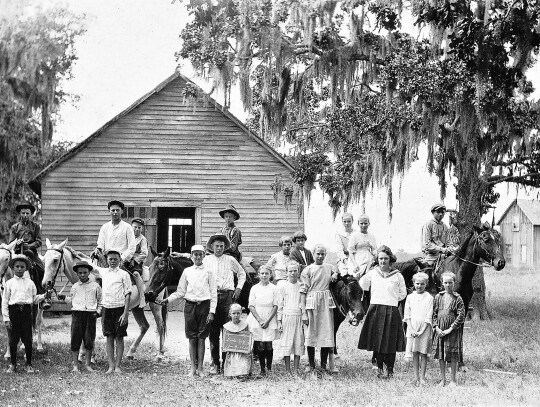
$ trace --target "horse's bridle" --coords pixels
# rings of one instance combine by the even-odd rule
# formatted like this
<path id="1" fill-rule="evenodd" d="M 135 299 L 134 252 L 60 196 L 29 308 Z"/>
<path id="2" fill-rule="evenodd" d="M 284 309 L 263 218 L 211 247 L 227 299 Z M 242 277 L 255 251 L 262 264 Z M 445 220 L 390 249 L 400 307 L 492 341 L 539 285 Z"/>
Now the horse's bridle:
<path id="1" fill-rule="evenodd" d="M 487 231 L 482 231 L 479 235 L 477 232 L 477 238 L 474 244 L 474 251 L 478 245 L 483 250 L 486 255 L 486 258 L 482 257 L 485 260 L 489 261 L 491 266 L 495 266 L 493 263 L 496 257 L 496 253 L 489 250 L 486 245 L 486 240 L 479 236 L 483 233 L 489 233 L 489 237 L 496 242 L 497 240 L 493 235 L 493 234 Z M 465 259 L 461 257 L 456 254 L 454 254 L 457 258 L 465 262 L 481 267 L 486 265 L 481 263 L 476 263 L 470 260 Z"/>
<path id="2" fill-rule="evenodd" d="M 61 249 L 51 248 L 46 250 L 49 251 L 51 250 L 60 253 L 60 257 L 58 265 L 53 276 L 53 284 L 56 280 L 57 275 L 60 270 L 60 269 L 64 263 L 64 254 L 63 249 Z"/>

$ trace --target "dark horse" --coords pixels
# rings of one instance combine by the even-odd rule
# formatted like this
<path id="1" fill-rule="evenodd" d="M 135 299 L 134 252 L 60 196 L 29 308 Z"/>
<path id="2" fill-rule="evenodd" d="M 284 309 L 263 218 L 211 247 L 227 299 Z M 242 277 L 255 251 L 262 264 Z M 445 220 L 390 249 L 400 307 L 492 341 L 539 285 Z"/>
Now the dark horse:
<path id="1" fill-rule="evenodd" d="M 435 274 L 435 283 L 439 290 L 442 290 L 442 274 L 445 272 L 453 272 L 456 276 L 454 291 L 460 294 L 464 302 L 466 314 L 468 311 L 470 302 L 474 292 L 472 282 L 475 273 L 478 266 L 482 266 L 479 262 L 482 260 L 489 262 L 496 270 L 502 270 L 505 266 L 505 260 L 501 250 L 501 241 L 499 232 L 492 229 L 487 223 L 479 227 L 474 227 L 468 237 L 464 240 L 455 254 L 449 256 L 442 261 Z"/>
<path id="2" fill-rule="evenodd" d="M 364 318 L 364 311 L 362 303 L 363 291 L 355 278 L 351 276 L 344 276 L 339 278 L 336 282 L 330 284 L 330 289 L 336 304 L 336 308 L 334 308 L 334 340 L 335 342 L 334 353 L 337 354 L 337 345 L 336 338 L 337 332 L 341 324 L 346 318 L 352 314 L 352 318 L 349 319 L 349 323 L 354 326 L 358 326 L 359 322 Z"/>

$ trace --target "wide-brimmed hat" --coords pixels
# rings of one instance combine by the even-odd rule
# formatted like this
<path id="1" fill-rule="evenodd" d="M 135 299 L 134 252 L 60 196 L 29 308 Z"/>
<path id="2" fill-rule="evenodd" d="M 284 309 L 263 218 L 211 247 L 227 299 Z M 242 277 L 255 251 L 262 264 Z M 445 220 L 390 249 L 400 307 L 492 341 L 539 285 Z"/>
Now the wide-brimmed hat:
<path id="1" fill-rule="evenodd" d="M 18 204 L 15 209 L 18 214 L 22 209 L 28 209 L 30 210 L 32 214 L 34 214 L 36 210 L 34 206 L 30 202 L 26 201 L 25 202 Z"/>
<path id="2" fill-rule="evenodd" d="M 224 215 L 226 212 L 230 212 L 234 214 L 235 218 L 235 220 L 238 220 L 240 217 L 239 213 L 233 205 L 227 205 L 224 210 L 219 211 L 220 216 L 224 219 Z"/>
<path id="3" fill-rule="evenodd" d="M 225 250 L 227 250 L 230 246 L 230 242 L 228 238 L 223 234 L 216 234 L 212 236 L 211 236 L 207 242 L 206 247 L 207 245 L 207 249 L 212 250 L 212 245 L 216 240 L 223 241 L 225 244 Z"/>
<path id="4" fill-rule="evenodd" d="M 93 270 L 93 266 L 90 264 L 86 262 L 82 261 L 77 261 L 73 267 L 73 271 L 76 273 L 77 273 L 79 268 L 87 268 L 89 272 L 92 272 Z"/>
<path id="5" fill-rule="evenodd" d="M 446 207 L 445 205 L 441 203 L 436 203 L 438 204 L 434 204 L 431 208 L 431 210 L 432 214 L 433 212 L 442 210 L 446 211 Z"/>
<path id="6" fill-rule="evenodd" d="M 109 210 L 112 205 L 117 205 L 121 207 L 122 211 L 123 209 L 124 211 L 125 207 L 124 203 L 118 200 L 112 200 L 108 202 L 108 208 Z"/>
<path id="7" fill-rule="evenodd" d="M 119 255 L 120 257 L 121 255 L 120 251 L 119 251 L 115 249 L 111 249 L 105 252 L 105 256 L 109 256 L 111 253 L 115 253 Z"/>
<path id="8" fill-rule="evenodd" d="M 138 217 L 133 219 L 132 218 L 131 224 L 134 224 L 132 223 L 136 222 L 142 225 L 143 226 L 145 226 L 145 223 L 143 219 Z"/>
<path id="9" fill-rule="evenodd" d="M 21 261 L 25 262 L 26 266 L 27 266 L 27 270 L 30 270 L 32 268 L 32 264 L 30 260 L 24 255 L 20 254 L 16 254 L 18 255 L 14 255 L 9 262 L 8 266 L 13 270 L 14 264 L 17 261 Z"/>

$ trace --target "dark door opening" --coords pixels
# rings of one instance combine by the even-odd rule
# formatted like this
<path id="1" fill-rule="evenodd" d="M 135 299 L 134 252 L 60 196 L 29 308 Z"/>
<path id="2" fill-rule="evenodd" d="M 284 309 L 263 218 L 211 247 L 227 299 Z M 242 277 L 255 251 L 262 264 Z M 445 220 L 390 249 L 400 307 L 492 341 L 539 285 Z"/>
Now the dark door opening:
<path id="1" fill-rule="evenodd" d="M 157 220 L 157 244 L 158 252 L 163 252 L 170 246 L 173 252 L 190 253 L 191 248 L 195 243 L 195 207 L 158 207 Z"/>

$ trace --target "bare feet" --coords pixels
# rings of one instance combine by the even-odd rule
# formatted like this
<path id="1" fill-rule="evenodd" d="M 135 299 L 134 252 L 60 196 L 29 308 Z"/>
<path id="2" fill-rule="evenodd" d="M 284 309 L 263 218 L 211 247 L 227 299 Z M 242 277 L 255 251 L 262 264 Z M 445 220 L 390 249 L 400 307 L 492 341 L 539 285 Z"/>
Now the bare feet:
<path id="1" fill-rule="evenodd" d="M 6 373 L 11 374 L 16 372 L 16 367 L 14 365 L 10 365 L 8 369 L 7 368 Z"/>
<path id="2" fill-rule="evenodd" d="M 443 380 L 439 382 L 438 386 L 440 387 L 444 387 L 446 383 L 445 380 Z"/>
<path id="3" fill-rule="evenodd" d="M 114 372 L 118 374 L 122 374 L 123 373 L 120 367 L 116 367 L 114 370 Z"/>
<path id="4" fill-rule="evenodd" d="M 113 367 L 109 367 L 109 368 L 106 372 L 106 374 L 112 374 L 114 372 L 114 368 Z"/>
<path id="5" fill-rule="evenodd" d="M 208 374 L 202 370 L 200 370 L 198 371 L 198 375 L 200 378 L 204 378 L 208 376 Z"/>
<path id="6" fill-rule="evenodd" d="M 26 368 L 27 373 L 35 373 L 35 372 L 34 368 L 30 365 L 27 365 Z"/>
<path id="7" fill-rule="evenodd" d="M 72 369 L 72 373 L 80 373 L 80 371 L 78 367 L 76 366 L 75 365 Z"/>
<path id="8" fill-rule="evenodd" d="M 197 372 L 192 370 L 190 372 L 186 374 L 186 377 L 191 378 L 196 376 L 197 374 Z"/>
<path id="9" fill-rule="evenodd" d="M 421 380 L 420 378 L 419 385 L 421 386 L 425 386 L 426 384 L 426 379 L 422 378 Z"/>
<path id="10" fill-rule="evenodd" d="M 448 385 L 448 387 L 453 387 L 451 388 L 457 387 L 457 382 L 455 381 L 451 381 Z"/>
<path id="11" fill-rule="evenodd" d="M 85 365 L 85 367 L 86 371 L 92 373 L 96 371 L 89 365 Z"/>

